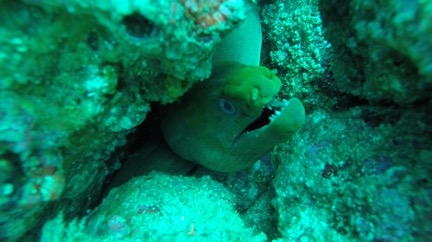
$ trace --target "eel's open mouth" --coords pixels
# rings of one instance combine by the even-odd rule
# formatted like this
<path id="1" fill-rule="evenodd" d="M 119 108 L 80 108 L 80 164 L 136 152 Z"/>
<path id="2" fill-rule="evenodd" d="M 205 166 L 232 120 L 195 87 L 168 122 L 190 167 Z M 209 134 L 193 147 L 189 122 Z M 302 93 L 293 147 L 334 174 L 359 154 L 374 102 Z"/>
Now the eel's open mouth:
<path id="1" fill-rule="evenodd" d="M 272 100 L 272 101 L 265 105 L 260 116 L 252 122 L 243 130 L 238 134 L 233 143 L 233 145 L 242 134 L 256 130 L 270 124 L 272 121 L 274 119 L 281 114 L 283 108 L 287 106 L 288 104 L 288 100 L 283 99 L 282 101 L 275 99 Z"/>

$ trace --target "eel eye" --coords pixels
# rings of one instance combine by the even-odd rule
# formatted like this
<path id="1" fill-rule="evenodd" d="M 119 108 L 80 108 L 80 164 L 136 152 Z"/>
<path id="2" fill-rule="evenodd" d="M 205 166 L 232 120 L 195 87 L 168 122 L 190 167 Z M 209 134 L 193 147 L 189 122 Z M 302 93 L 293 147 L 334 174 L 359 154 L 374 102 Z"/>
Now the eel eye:
<path id="1" fill-rule="evenodd" d="M 231 102 L 224 98 L 220 98 L 219 101 L 219 106 L 222 111 L 226 114 L 231 115 L 235 115 L 237 113 L 237 109 L 235 105 Z"/>

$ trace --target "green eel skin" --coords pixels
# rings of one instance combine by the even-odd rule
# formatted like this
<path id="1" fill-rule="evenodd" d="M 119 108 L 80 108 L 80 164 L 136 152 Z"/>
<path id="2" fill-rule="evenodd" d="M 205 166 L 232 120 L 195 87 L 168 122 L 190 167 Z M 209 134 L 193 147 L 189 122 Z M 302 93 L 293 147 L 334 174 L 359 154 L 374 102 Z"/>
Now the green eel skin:
<path id="1" fill-rule="evenodd" d="M 282 86 L 280 79 L 267 68 L 260 66 L 248 66 L 234 62 L 225 62 L 216 64 L 210 78 L 196 85 L 177 102 L 161 107 L 159 115 L 162 132 L 171 150 L 183 159 L 205 166 L 209 169 L 221 172 L 235 172 L 249 167 L 258 160 L 273 150 L 275 146 L 288 140 L 296 131 L 300 129 L 305 119 L 305 110 L 301 102 L 295 98 L 279 101 L 274 98 Z"/>

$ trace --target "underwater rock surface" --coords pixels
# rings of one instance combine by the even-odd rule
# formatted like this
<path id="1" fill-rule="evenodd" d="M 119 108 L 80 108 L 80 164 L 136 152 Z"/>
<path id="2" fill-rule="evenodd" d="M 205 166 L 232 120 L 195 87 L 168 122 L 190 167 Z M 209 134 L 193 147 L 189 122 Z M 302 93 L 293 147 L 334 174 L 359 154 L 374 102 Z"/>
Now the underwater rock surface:
<path id="1" fill-rule="evenodd" d="M 211 70 L 212 48 L 221 40 L 221 35 L 243 19 L 246 11 L 243 1 L 233 2 L 223 1 L 217 6 L 199 2 L 199 9 L 182 1 L 157 2 L 153 1 L 34 1 L 2 1 L 0 11 L 0 74 L 0 163 L 2 197 L 0 203 L 2 210 L 0 233 L 3 240 L 15 240 L 58 210 L 51 207 L 67 206 L 70 213 L 80 211 L 98 197 L 104 177 L 117 168 L 122 155 L 118 148 L 126 144 L 126 136 L 143 121 L 150 110 L 150 102 L 172 102 L 190 88 L 192 84 L 209 76 Z M 208 15 L 219 14 L 222 8 L 226 10 L 224 19 L 215 19 Z"/>
<path id="2" fill-rule="evenodd" d="M 364 1 L 360 0 L 344 1 L 332 0 L 330 1 L 320 1 L 320 11 L 323 21 L 326 39 L 332 43 L 335 53 L 329 69 L 333 72 L 335 84 L 339 90 L 374 102 L 387 101 L 399 103 L 411 103 L 421 100 L 427 100 L 430 96 L 430 90 L 432 86 L 432 58 L 431 54 L 432 48 L 432 2 L 423 0 L 405 1 L 390 0 L 386 1 Z"/>
<path id="3" fill-rule="evenodd" d="M 75 221 L 67 225 L 62 220 L 61 216 L 44 227 L 44 233 L 46 237 L 41 240 L 60 239 L 66 234 L 73 234 L 73 238 L 68 238 L 68 241 L 180 241 L 267 241 L 264 233 L 255 234 L 253 230 L 246 227 L 233 205 L 233 195 L 221 184 L 212 180 L 208 177 L 199 178 L 178 176 L 171 176 L 160 174 L 151 174 L 133 179 L 123 185 L 112 190 L 99 207 L 94 210 L 90 215 L 85 217 L 86 221 Z"/>
<path id="4" fill-rule="evenodd" d="M 198 167 L 185 176 L 155 174 L 135 178 L 114 189 L 105 198 L 101 196 L 106 185 L 139 140 L 139 132 L 151 109 L 151 102 L 164 104 L 176 101 L 196 83 L 211 76 L 213 50 L 220 40 L 247 17 L 248 7 L 243 0 L 180 0 L 166 1 L 132 0 L 85 1 L 79 0 L 19 0 L 0 2 L 0 193 L 0 241 L 120 241 L 161 241 L 165 238 L 207 241 L 241 241 L 245 238 L 258 241 L 427 241 L 432 235 L 432 180 L 432 103 L 432 3 L 426 0 L 401 1 L 349 0 L 289 0 L 255 1 L 262 19 L 263 41 L 260 64 L 268 68 L 282 80 L 281 98 L 298 97 L 305 105 L 307 116 L 304 127 L 287 142 L 279 146 L 249 169 L 236 173 L 217 173 Z"/>

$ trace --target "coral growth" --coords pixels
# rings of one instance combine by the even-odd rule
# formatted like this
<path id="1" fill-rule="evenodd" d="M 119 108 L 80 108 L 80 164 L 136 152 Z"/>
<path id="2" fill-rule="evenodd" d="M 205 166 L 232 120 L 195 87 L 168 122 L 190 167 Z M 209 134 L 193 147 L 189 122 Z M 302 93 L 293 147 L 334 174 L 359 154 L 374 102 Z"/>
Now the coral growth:
<path id="1" fill-rule="evenodd" d="M 432 89 L 432 28 L 431 13 L 432 3 L 428 1 L 417 0 L 407 1 L 390 0 L 386 1 L 365 1 L 361 0 L 343 1 L 331 0 L 333 1 L 321 1 L 320 10 L 322 15 L 326 38 L 331 42 L 334 47 L 335 54 L 331 69 L 334 75 L 335 84 L 341 91 L 376 102 L 387 101 L 398 103 L 409 103 L 428 98 Z"/>
<path id="2" fill-rule="evenodd" d="M 266 236 L 262 233 L 257 234 L 251 229 L 246 227 L 233 207 L 233 197 L 223 186 L 207 177 L 199 178 L 178 177 L 159 174 L 153 174 L 134 179 L 118 188 L 113 189 L 100 206 L 87 217 L 85 227 L 79 222 L 73 222 L 66 226 L 61 216 L 45 225 L 43 238 L 50 238 L 50 241 L 134 241 L 144 239 L 148 241 L 238 241 L 242 240 L 251 241 L 266 241 Z M 69 234 L 74 229 L 74 235 L 64 239 L 64 234 Z"/>
<path id="3" fill-rule="evenodd" d="M 264 55 L 264 60 L 268 66 L 273 66 L 274 71 L 283 79 L 287 80 L 283 85 L 281 94 L 284 98 L 295 96 L 305 100 L 305 103 L 313 102 L 317 95 L 318 90 L 312 90 L 311 84 L 320 80 L 326 70 L 328 63 L 329 43 L 324 39 L 321 19 L 319 14 L 317 1 L 308 1 L 300 0 L 292 1 L 278 0 L 264 6 L 262 11 L 263 21 L 264 39 L 268 42 L 266 48 L 268 48 L 269 56 Z"/>
<path id="4" fill-rule="evenodd" d="M 243 1 L 218 1 L 219 5 L 208 8 L 206 4 L 190 13 L 192 7 L 181 1 L 112 1 L 53 0 L 43 1 L 26 0 L 21 1 L 2 1 L 0 9 L 0 100 L 0 174 L 5 174 L 0 188 L 5 196 L 0 201 L 3 210 L 0 222 L 0 240 L 15 240 L 36 226 L 37 222 L 55 212 L 61 203 L 69 202 L 69 211 L 73 213 L 84 209 L 98 197 L 105 176 L 116 169 L 122 153 L 120 147 L 126 143 L 126 136 L 145 119 L 150 109 L 150 102 L 173 102 L 196 82 L 210 76 L 213 46 L 219 42 L 223 34 L 244 18 L 246 10 Z M 202 26 L 196 17 L 224 11 L 224 20 Z"/>

